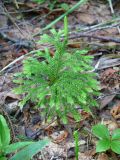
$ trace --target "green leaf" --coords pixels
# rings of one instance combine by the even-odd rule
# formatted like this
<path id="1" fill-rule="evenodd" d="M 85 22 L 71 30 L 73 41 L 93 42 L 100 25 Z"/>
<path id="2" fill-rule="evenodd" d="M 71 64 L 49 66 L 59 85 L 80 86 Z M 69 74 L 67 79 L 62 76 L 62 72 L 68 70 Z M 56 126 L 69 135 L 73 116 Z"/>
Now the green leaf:
<path id="1" fill-rule="evenodd" d="M 36 2 L 40 4 L 45 2 L 45 0 L 34 0 L 32 1 Z"/>
<path id="2" fill-rule="evenodd" d="M 5 157 L 0 157 L 0 160 L 7 160 L 7 158 Z"/>
<path id="3" fill-rule="evenodd" d="M 99 140 L 96 146 L 96 152 L 103 152 L 108 150 L 109 148 L 110 150 L 110 140 L 106 139 L 101 139 L 103 140 Z"/>
<path id="4" fill-rule="evenodd" d="M 67 124 L 68 122 L 68 120 L 66 116 L 64 114 L 61 118 L 64 124 Z"/>
<path id="5" fill-rule="evenodd" d="M 11 156 L 10 160 L 18 160 L 22 159 L 25 160 L 29 160 L 36 154 L 42 150 L 49 142 L 49 140 L 47 139 L 43 140 L 40 141 L 36 142 L 35 142 L 29 145 L 23 149 L 21 150 L 12 157 Z"/>
<path id="6" fill-rule="evenodd" d="M 62 6 L 60 7 L 67 11 L 69 9 L 69 5 L 67 3 L 63 3 L 59 6 Z"/>
<path id="7" fill-rule="evenodd" d="M 18 142 L 16 143 L 11 144 L 5 148 L 5 152 L 6 154 L 11 153 L 26 146 L 31 144 L 35 142 Z"/>
<path id="8" fill-rule="evenodd" d="M 94 126 L 93 125 L 92 130 L 93 134 L 97 137 L 101 139 L 101 138 L 104 139 L 110 139 L 110 136 L 109 131 L 106 127 L 106 126 L 102 124 L 98 124 Z"/>
<path id="9" fill-rule="evenodd" d="M 4 146 L 2 147 L 9 145 L 10 141 L 10 131 L 6 122 L 5 118 L 1 115 L 0 116 L 0 142 L 1 144 L 0 145 Z"/>
<path id="10" fill-rule="evenodd" d="M 120 154 L 120 140 L 115 140 L 111 142 L 111 147 L 112 151 L 113 151 L 118 154 Z"/>
<path id="11" fill-rule="evenodd" d="M 120 129 L 117 129 L 113 131 L 112 136 L 112 140 L 114 140 L 119 139 L 120 141 Z"/>

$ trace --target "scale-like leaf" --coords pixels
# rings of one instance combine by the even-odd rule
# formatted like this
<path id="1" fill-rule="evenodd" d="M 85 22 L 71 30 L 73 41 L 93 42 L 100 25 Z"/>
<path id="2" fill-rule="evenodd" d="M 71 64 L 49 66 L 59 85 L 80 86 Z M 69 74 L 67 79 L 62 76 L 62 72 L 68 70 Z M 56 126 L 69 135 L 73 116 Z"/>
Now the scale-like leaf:
<path id="1" fill-rule="evenodd" d="M 20 77 L 18 75 L 17 79 L 22 79 L 21 88 L 25 96 L 22 102 L 26 102 L 25 98 L 28 96 L 30 100 L 36 104 L 37 102 L 37 106 L 42 107 L 42 111 L 46 118 L 52 118 L 56 116 L 60 118 L 65 122 L 69 113 L 78 121 L 80 119 L 79 110 L 75 107 L 79 105 L 83 109 L 88 112 L 90 112 L 90 107 L 96 106 L 95 100 L 93 98 L 94 95 L 97 95 L 98 92 L 97 81 L 95 78 L 96 74 L 88 72 L 94 68 L 91 68 L 92 60 L 90 56 L 85 55 L 89 52 L 86 50 L 78 50 L 73 53 L 67 48 L 68 24 L 66 17 L 64 20 L 64 31 L 60 30 L 58 31 L 54 29 L 51 30 L 51 35 L 43 35 L 40 42 L 48 43 L 54 46 L 55 50 L 53 55 L 51 56 L 48 49 L 43 53 L 41 52 L 39 56 L 38 53 L 32 57 L 30 57 L 24 61 L 23 72 Z M 74 9 L 79 5 L 87 0 L 81 0 Z M 64 37 L 64 40 L 60 39 Z M 72 112 L 75 110 L 77 112 Z M 41 58 L 43 59 L 41 62 Z"/>

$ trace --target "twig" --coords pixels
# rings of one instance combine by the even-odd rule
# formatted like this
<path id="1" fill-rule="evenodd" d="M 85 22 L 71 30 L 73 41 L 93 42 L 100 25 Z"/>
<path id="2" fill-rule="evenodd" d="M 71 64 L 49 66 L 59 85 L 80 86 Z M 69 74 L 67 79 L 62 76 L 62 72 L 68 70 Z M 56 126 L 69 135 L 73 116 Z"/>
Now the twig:
<path id="1" fill-rule="evenodd" d="M 19 6 L 17 0 L 13 0 L 15 5 L 18 10 L 19 8 Z"/>
<path id="2" fill-rule="evenodd" d="M 112 1 L 110 0 L 108 0 L 111 11 L 112 14 L 114 14 L 114 9 L 113 8 Z"/>
<path id="3" fill-rule="evenodd" d="M 110 41 L 118 43 L 120 43 L 120 38 L 116 38 L 105 36 L 101 36 L 91 35 L 93 34 L 89 35 L 91 34 L 78 33 L 78 34 L 71 35 L 70 34 L 69 39 L 74 39 L 82 37 L 87 37 L 97 39 L 104 41 Z"/>
<path id="4" fill-rule="evenodd" d="M 30 40 L 22 39 L 17 39 L 17 40 L 8 36 L 7 34 L 1 31 L 0 32 L 0 37 L 5 40 L 8 41 L 9 41 L 13 42 L 15 46 L 18 46 L 28 48 L 34 48 L 34 41 Z"/>
<path id="5" fill-rule="evenodd" d="M 112 15 L 114 16 L 115 14 L 113 7 L 112 0 L 108 0 L 110 7 Z M 120 35 L 120 29 L 118 25 L 117 28 Z"/>
<path id="6" fill-rule="evenodd" d="M 4 8 L 5 14 L 9 19 L 15 26 L 16 28 L 17 26 L 17 28 L 23 36 L 24 34 L 16 23 L 12 17 L 9 13 L 5 6 L 3 4 Z"/>
<path id="7" fill-rule="evenodd" d="M 108 96 L 115 95 L 120 95 L 120 91 L 116 92 L 114 92 L 109 94 L 98 96 L 100 97 L 96 98 L 96 100 L 104 98 Z"/>
<path id="8" fill-rule="evenodd" d="M 86 27 L 87 26 L 85 26 L 81 28 L 81 26 L 79 25 L 75 25 L 77 26 L 73 28 L 72 26 L 70 29 L 74 29 L 74 28 L 79 31 L 81 32 L 82 30 L 82 32 L 93 31 L 99 29 L 97 30 L 104 29 L 114 27 L 114 25 L 118 25 L 120 23 L 120 19 L 118 16 L 117 18 L 109 20 L 109 21 L 103 23 L 99 23 L 99 24 Z"/>
<path id="9" fill-rule="evenodd" d="M 119 24 L 120 26 L 120 22 L 117 22 L 117 23 L 110 25 L 103 26 L 95 28 L 92 29 L 87 31 L 86 33 L 93 32 L 98 31 L 96 30 L 101 30 L 105 29 L 118 27 Z"/>
<path id="10" fill-rule="evenodd" d="M 33 51 L 32 51 L 24 55 L 23 55 L 16 59 L 12 62 L 10 63 L 1 70 L 0 71 L 1 74 L 3 72 L 11 66 L 18 62 L 19 61 L 23 59 L 25 59 L 23 58 L 29 55 L 38 51 L 41 51 L 39 50 L 35 50 Z"/>

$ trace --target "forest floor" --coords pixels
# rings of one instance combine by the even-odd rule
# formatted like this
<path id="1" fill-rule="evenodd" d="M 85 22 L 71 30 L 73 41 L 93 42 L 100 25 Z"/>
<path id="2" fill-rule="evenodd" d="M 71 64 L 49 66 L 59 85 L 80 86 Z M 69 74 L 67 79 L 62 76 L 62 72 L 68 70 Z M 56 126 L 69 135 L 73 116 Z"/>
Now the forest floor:
<path id="1" fill-rule="evenodd" d="M 61 160 L 70 159 L 74 160 L 75 158 L 73 131 L 78 128 L 79 132 L 79 146 L 80 150 L 79 155 L 79 160 L 107 160 L 111 159 L 116 160 L 120 160 L 120 155 L 115 154 L 108 152 L 100 154 L 96 154 L 95 149 L 96 139 L 91 132 L 91 127 L 98 122 L 102 122 L 112 131 L 120 127 L 120 27 L 120 1 L 113 5 L 114 10 L 112 11 L 108 2 L 100 0 L 92 0 L 85 3 L 85 4 L 78 8 L 68 15 L 70 38 L 68 46 L 71 49 L 81 49 L 89 48 L 89 55 L 94 56 L 93 65 L 98 74 L 98 78 L 100 82 L 101 94 L 98 98 L 99 108 L 95 109 L 93 113 L 96 118 L 94 118 L 89 114 L 81 110 L 82 117 L 81 121 L 76 123 L 73 118 L 69 118 L 69 123 L 66 125 L 59 126 L 55 120 L 50 123 L 45 123 L 42 118 L 39 112 L 39 108 L 35 109 L 32 103 L 28 102 L 22 110 L 22 112 L 18 106 L 19 101 L 21 100 L 21 96 L 14 94 L 12 91 L 14 87 L 13 79 L 14 73 L 22 71 L 22 62 L 28 52 L 35 50 L 44 50 L 46 46 L 43 46 L 37 43 L 41 36 L 40 31 L 50 23 L 66 12 L 66 10 L 74 5 L 79 1 L 71 0 L 58 0 L 54 5 L 53 1 L 39 4 L 29 0 L 25 2 L 21 0 L 15 4 L 13 1 L 0 1 L 0 105 L 8 121 L 11 132 L 12 141 L 30 139 L 36 140 L 48 137 L 52 140 L 43 151 L 33 158 L 37 160 Z M 54 25 L 55 28 L 62 29 L 63 25 L 63 19 Z M 52 47 L 50 49 L 51 53 L 53 53 Z M 47 29 L 44 33 L 49 33 Z"/>

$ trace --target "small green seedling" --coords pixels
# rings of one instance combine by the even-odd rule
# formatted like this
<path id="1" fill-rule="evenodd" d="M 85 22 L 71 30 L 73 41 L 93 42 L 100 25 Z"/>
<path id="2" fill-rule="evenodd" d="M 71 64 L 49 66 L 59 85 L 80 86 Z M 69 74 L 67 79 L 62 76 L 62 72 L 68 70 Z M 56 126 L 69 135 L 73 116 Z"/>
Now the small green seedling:
<path id="1" fill-rule="evenodd" d="M 74 130 L 73 137 L 74 135 L 75 148 L 75 154 L 76 160 L 78 160 L 79 148 L 79 134 L 77 130 L 75 132 Z"/>
<path id="2" fill-rule="evenodd" d="M 8 159 L 11 160 L 19 160 L 21 159 L 26 160 L 30 160 L 33 156 L 39 152 L 48 144 L 49 140 L 47 139 L 36 142 L 28 141 L 22 142 L 18 142 L 11 144 L 10 143 L 10 131 L 6 122 L 5 118 L 1 115 L 0 116 L 0 160 L 7 160 L 7 155 L 11 153 L 16 153 L 10 158 Z"/>
<path id="3" fill-rule="evenodd" d="M 54 9 L 55 6 L 58 1 L 59 0 L 51 0 L 53 1 L 47 0 L 33 0 L 33 2 L 35 2 L 39 4 L 46 3 L 47 3 L 50 10 Z"/>
<path id="4" fill-rule="evenodd" d="M 14 82 L 18 84 L 18 88 L 15 89 L 15 93 L 20 94 L 24 93 L 24 97 L 20 104 L 22 108 L 26 102 L 30 100 L 36 103 L 37 107 L 41 107 L 41 113 L 43 113 L 46 119 L 50 119 L 56 116 L 60 119 L 65 123 L 67 123 L 67 115 L 71 113 L 76 121 L 79 121 L 81 118 L 79 110 L 77 108 L 78 106 L 88 112 L 90 112 L 90 107 L 98 105 L 97 104 L 92 95 L 98 95 L 98 83 L 95 78 L 96 74 L 88 71 L 93 70 L 92 63 L 92 56 L 86 55 L 88 51 L 86 50 L 77 50 L 73 52 L 70 52 L 67 47 L 68 41 L 68 26 L 67 19 L 65 16 L 64 23 L 64 30 L 57 31 L 54 29 L 51 30 L 51 35 L 44 34 L 40 43 L 47 43 L 54 46 L 55 49 L 54 56 L 51 56 L 49 50 L 47 49 L 43 52 L 39 51 L 32 57 L 30 57 L 24 61 L 23 72 L 17 74 Z"/>
<path id="5" fill-rule="evenodd" d="M 108 129 L 105 125 L 101 124 L 96 124 L 98 125 L 93 126 L 92 129 L 93 134 L 100 139 L 97 143 L 96 148 L 96 152 L 102 152 L 106 151 L 110 149 L 114 152 L 118 154 L 120 154 L 120 129 L 117 129 L 112 132 L 112 133 L 111 135 Z"/>

